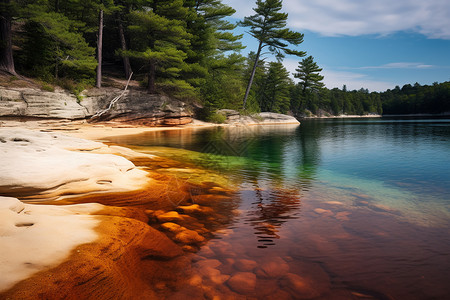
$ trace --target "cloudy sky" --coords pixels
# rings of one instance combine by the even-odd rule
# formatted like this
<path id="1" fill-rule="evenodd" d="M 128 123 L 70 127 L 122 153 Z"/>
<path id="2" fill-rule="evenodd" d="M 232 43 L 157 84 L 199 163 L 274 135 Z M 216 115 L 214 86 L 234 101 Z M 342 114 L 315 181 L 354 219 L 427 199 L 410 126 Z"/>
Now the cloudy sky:
<path id="1" fill-rule="evenodd" d="M 435 82 L 450 81 L 450 0 L 293 0 L 283 0 L 284 11 L 289 13 L 288 25 L 291 29 L 305 34 L 304 42 L 298 48 L 313 56 L 323 71 L 327 88 L 342 87 L 345 83 L 349 89 L 367 88 L 371 91 L 382 91 L 409 83 L 431 84 Z M 233 17 L 235 21 L 253 14 L 254 0 L 223 0 L 222 2 L 235 8 L 237 12 Z M 257 42 L 246 33 L 242 42 L 247 46 L 243 53 L 256 50 Z M 300 59 L 288 56 L 284 62 L 289 71 L 294 72 Z M 243 33 L 248 29 L 238 28 L 238 32 Z"/>

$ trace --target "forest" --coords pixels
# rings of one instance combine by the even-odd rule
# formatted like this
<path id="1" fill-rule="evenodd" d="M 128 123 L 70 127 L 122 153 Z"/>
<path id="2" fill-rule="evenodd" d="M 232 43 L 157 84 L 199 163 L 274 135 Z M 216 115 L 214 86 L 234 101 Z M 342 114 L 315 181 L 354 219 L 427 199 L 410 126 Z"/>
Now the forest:
<path id="1" fill-rule="evenodd" d="M 288 13 L 282 12 L 282 0 L 256 0 L 254 14 L 237 23 L 230 22 L 230 17 L 237 11 L 217 0 L 1 0 L 0 5 L 0 70 L 15 76 L 25 76 L 41 82 L 44 90 L 59 86 L 77 94 L 87 88 L 107 86 L 103 81 L 106 76 L 139 81 L 142 88 L 153 94 L 165 94 L 202 108 L 202 118 L 212 121 L 220 121 L 215 113 L 218 109 L 227 108 L 248 112 L 268 111 L 282 113 L 290 113 L 298 117 L 313 115 L 336 115 L 441 113 L 450 111 L 450 82 L 436 83 L 430 86 L 406 85 L 382 92 L 370 92 L 366 89 L 348 91 L 346 87 L 329 89 L 324 86 L 320 68 L 306 49 L 301 49 L 304 35 L 290 30 L 287 26 Z M 258 41 L 258 47 L 245 56 L 241 52 L 245 47 L 241 44 L 242 35 L 235 35 L 234 30 L 238 25 L 246 28 L 251 36 Z M 299 58 L 296 73 L 290 74 L 283 65 L 283 58 L 288 55 Z"/>

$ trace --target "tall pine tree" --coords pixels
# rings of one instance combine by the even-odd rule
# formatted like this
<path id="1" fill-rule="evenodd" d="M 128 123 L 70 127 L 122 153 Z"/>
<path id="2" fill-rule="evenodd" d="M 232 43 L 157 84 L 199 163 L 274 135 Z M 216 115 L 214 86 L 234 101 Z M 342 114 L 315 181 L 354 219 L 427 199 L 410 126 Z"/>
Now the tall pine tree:
<path id="1" fill-rule="evenodd" d="M 312 56 L 308 56 L 308 57 L 302 60 L 299 64 L 298 68 L 296 69 L 297 73 L 294 74 L 294 77 L 300 79 L 299 85 L 300 84 L 304 93 L 308 89 L 316 92 L 321 89 L 325 85 L 321 82 L 325 77 L 319 74 L 323 70 L 317 64 Z"/>
<path id="2" fill-rule="evenodd" d="M 162 16 L 156 13 L 173 12 L 176 7 L 169 9 L 165 6 L 158 6 L 154 3 L 153 9 L 144 11 L 135 11 L 131 13 L 131 20 L 132 24 L 128 27 L 133 34 L 132 43 L 130 50 L 123 51 L 122 55 L 132 57 L 145 63 L 148 67 L 148 76 L 147 91 L 150 93 L 156 93 L 156 80 L 157 72 L 163 77 L 171 79 L 177 78 L 183 67 L 187 55 L 182 49 L 188 47 L 189 43 L 190 34 L 188 34 L 182 21 Z M 173 3 L 180 3 L 180 1 L 174 1 Z"/>
<path id="3" fill-rule="evenodd" d="M 297 73 L 294 73 L 294 77 L 300 79 L 300 81 L 295 89 L 295 93 L 293 97 L 292 105 L 292 109 L 295 114 L 302 113 L 307 107 L 315 114 L 319 106 L 318 99 L 319 99 L 318 95 L 317 95 L 324 85 L 321 81 L 325 78 L 318 73 L 323 70 L 317 65 L 312 56 L 307 56 L 309 57 L 303 59 L 299 64 L 298 68 L 296 69 Z"/>
<path id="4" fill-rule="evenodd" d="M 253 68 L 248 83 L 243 102 L 243 108 L 245 109 L 248 96 L 251 88 L 258 63 L 263 49 L 267 47 L 270 52 L 275 53 L 278 59 L 282 59 L 284 54 L 295 55 L 300 57 L 305 55 L 305 52 L 293 50 L 288 48 L 289 44 L 296 46 L 303 42 L 303 34 L 291 31 L 287 27 L 286 29 L 288 14 L 280 12 L 282 8 L 282 0 L 257 0 L 256 3 L 257 7 L 252 9 L 257 13 L 249 17 L 245 17 L 243 22 L 241 22 L 241 26 L 250 27 L 250 34 L 259 41 Z"/>

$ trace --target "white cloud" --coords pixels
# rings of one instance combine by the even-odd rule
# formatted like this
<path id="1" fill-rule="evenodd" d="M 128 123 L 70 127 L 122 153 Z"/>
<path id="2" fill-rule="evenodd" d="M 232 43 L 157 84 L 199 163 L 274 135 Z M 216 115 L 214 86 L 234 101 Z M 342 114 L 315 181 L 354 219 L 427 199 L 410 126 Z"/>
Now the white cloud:
<path id="1" fill-rule="evenodd" d="M 399 62 L 395 63 L 390 63 L 379 66 L 369 66 L 357 68 L 360 69 L 427 69 L 435 67 L 432 65 L 427 65 L 422 63 L 406 62 Z"/>
<path id="2" fill-rule="evenodd" d="M 300 31 L 307 30 L 326 36 L 355 36 L 367 34 L 386 35 L 400 31 L 411 31 L 420 33 L 430 38 L 445 39 L 450 39 L 450 1 L 446 0 L 357 0 L 316 0 L 312 1 L 302 0 L 284 0 L 284 11 L 289 12 L 289 26 Z M 236 17 L 240 18 L 254 14 L 252 10 L 256 1 L 226 0 L 222 1 L 237 10 Z"/>

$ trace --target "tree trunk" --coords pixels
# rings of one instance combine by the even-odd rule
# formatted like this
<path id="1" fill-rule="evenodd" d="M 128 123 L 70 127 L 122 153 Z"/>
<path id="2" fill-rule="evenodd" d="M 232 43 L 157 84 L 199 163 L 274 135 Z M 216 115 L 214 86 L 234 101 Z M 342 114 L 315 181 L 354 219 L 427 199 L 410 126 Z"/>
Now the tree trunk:
<path id="1" fill-rule="evenodd" d="M 97 76 L 96 83 L 96 87 L 99 88 L 101 87 L 102 73 L 102 50 L 103 30 L 103 10 L 101 9 L 99 13 L 99 20 L 98 39 L 97 43 L 98 57 Z"/>
<path id="2" fill-rule="evenodd" d="M 257 66 L 259 59 L 260 54 L 262 49 L 262 42 L 260 42 L 258 48 L 258 49 L 254 63 L 254 64 L 250 78 L 249 82 L 248 83 L 244 98 L 243 103 L 243 108 L 245 111 L 248 96 L 253 82 L 256 71 Z"/>
<path id="3" fill-rule="evenodd" d="M 147 92 L 150 94 L 154 94 L 156 93 L 155 82 L 156 64 L 154 61 L 150 61 L 150 65 L 148 77 L 148 81 Z"/>
<path id="4" fill-rule="evenodd" d="M 128 50 L 127 49 L 125 35 L 122 21 L 119 13 L 117 13 L 116 18 L 118 25 L 118 29 L 121 46 L 121 49 L 124 51 Z M 132 71 L 130 63 L 129 57 L 125 56 L 122 57 L 123 60 L 125 75 L 127 79 L 129 78 Z"/>
<path id="5" fill-rule="evenodd" d="M 11 20 L 10 9 L 9 5 L 10 1 L 8 0 L 0 0 L 0 69 L 14 75 L 16 75 L 13 56 L 12 45 L 12 37 Z"/>

